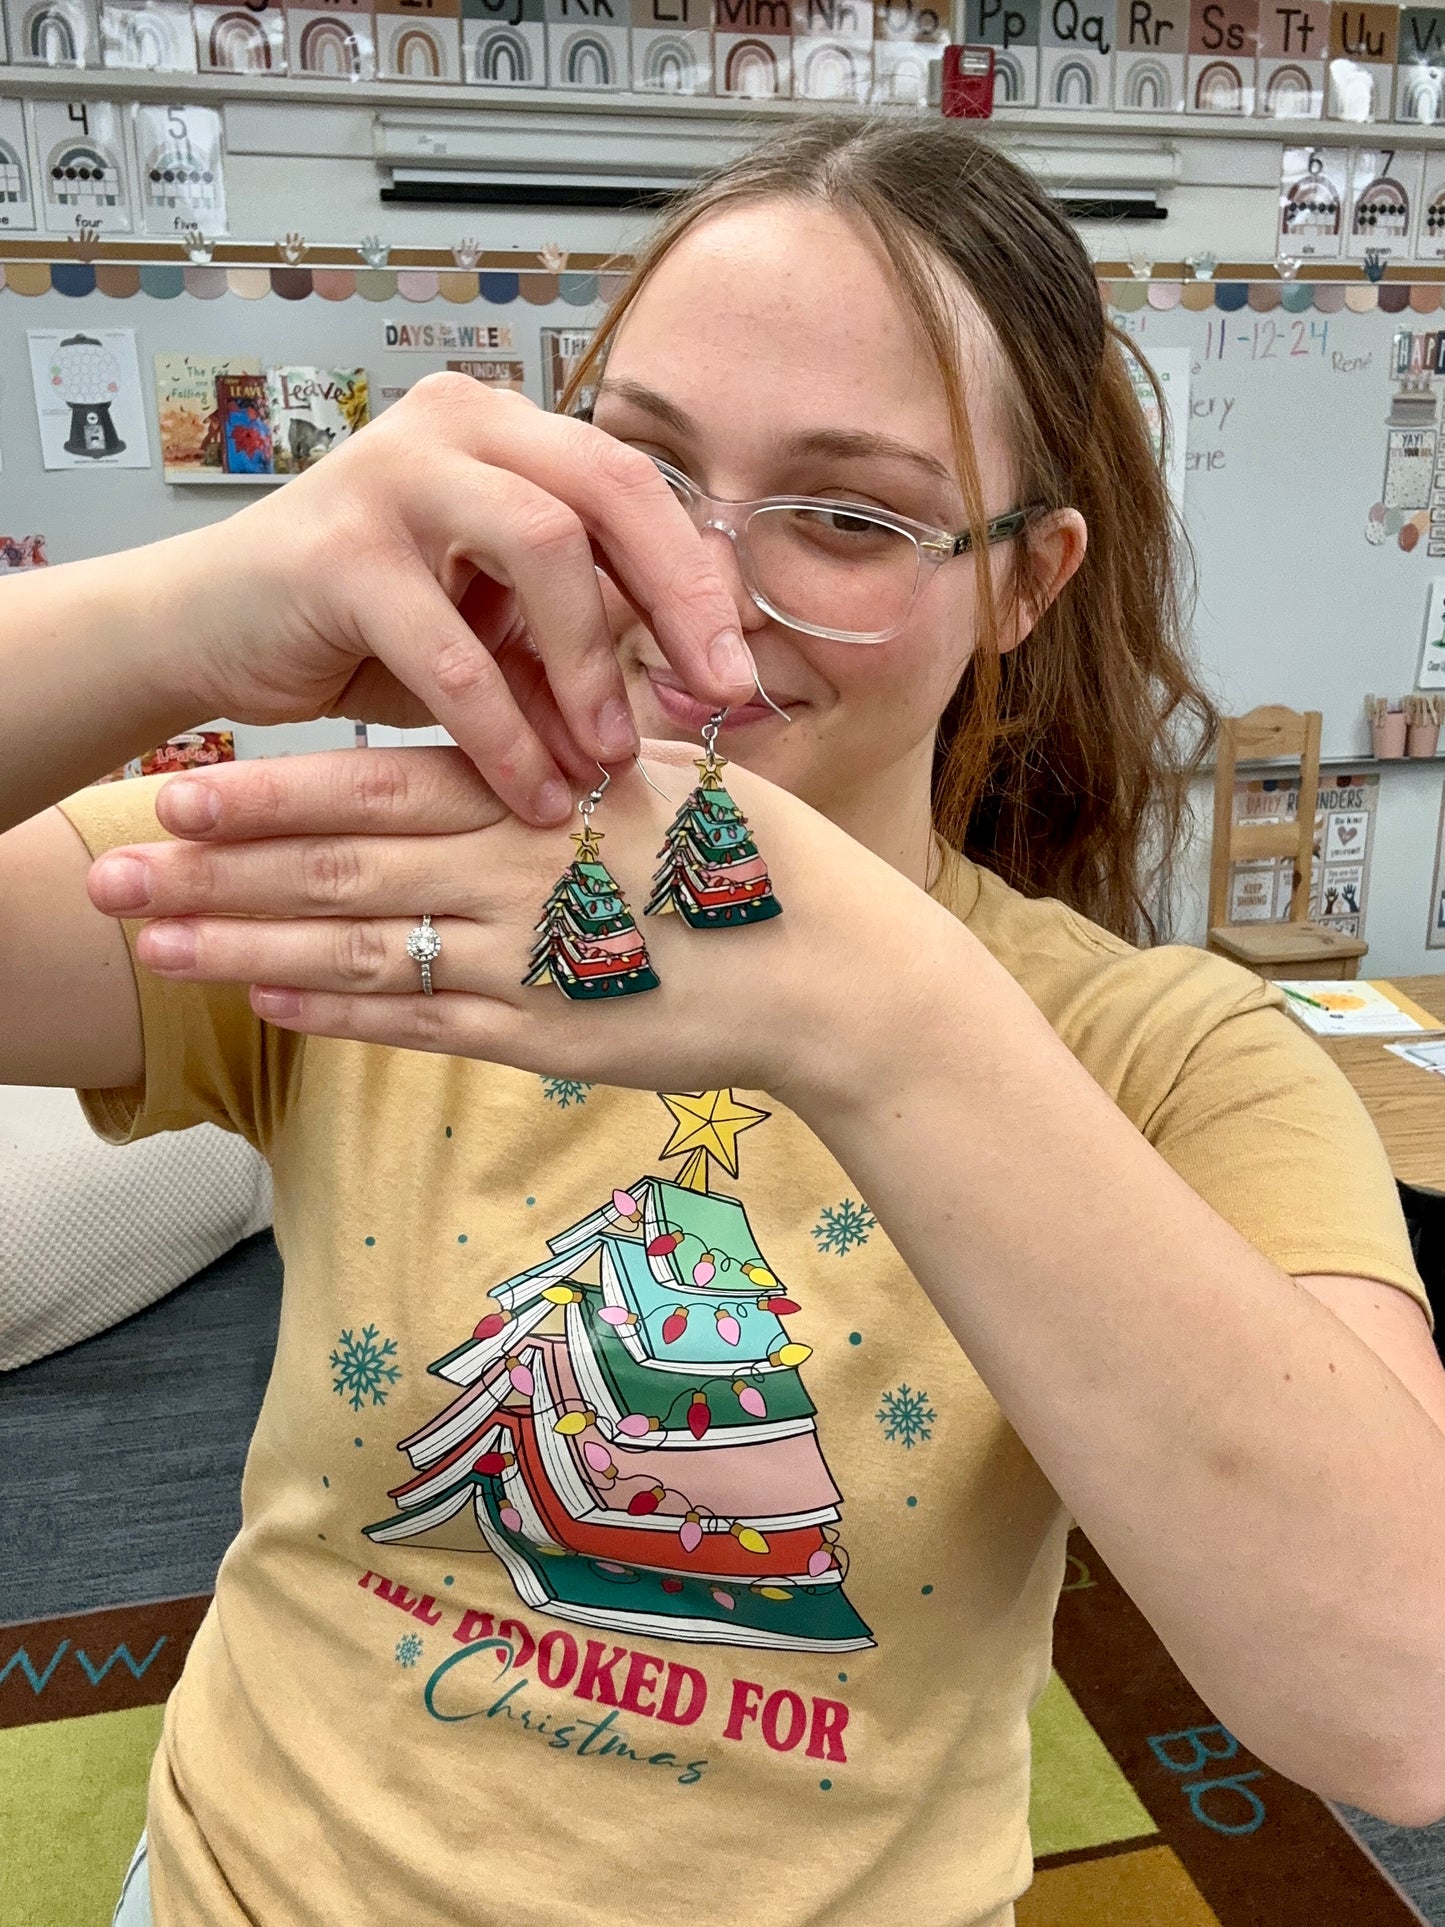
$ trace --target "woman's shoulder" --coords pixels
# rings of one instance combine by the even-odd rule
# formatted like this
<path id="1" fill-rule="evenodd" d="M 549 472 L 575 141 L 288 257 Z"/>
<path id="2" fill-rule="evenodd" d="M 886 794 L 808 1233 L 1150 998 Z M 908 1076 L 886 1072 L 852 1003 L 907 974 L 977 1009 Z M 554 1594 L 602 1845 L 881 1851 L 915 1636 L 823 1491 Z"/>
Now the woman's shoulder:
<path id="1" fill-rule="evenodd" d="M 1233 962 L 1186 943 L 1172 942 L 1139 949 L 1055 898 L 1029 898 L 986 870 L 977 870 L 978 890 L 967 922 L 969 928 L 1028 993 L 1063 1039 L 1105 1086 L 1116 1090 L 1127 1068 L 1149 1066 L 1154 1078 L 1169 1082 L 1202 1044 L 1227 1055 L 1235 1038 L 1242 1049 L 1258 1050 L 1261 1036 L 1285 1049 L 1311 1042 L 1287 1014 L 1284 997 L 1274 985 Z M 1238 1026 L 1230 1020 L 1265 1012 L 1263 1025 Z"/>

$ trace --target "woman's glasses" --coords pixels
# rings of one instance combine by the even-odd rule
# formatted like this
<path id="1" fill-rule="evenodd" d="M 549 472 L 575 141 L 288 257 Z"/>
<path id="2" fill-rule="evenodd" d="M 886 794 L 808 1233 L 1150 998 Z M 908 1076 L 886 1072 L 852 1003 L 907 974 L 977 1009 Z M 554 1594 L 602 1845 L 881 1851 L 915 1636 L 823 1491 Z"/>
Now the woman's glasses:
<path id="1" fill-rule="evenodd" d="M 758 608 L 787 626 L 815 636 L 844 642 L 880 643 L 901 632 L 930 570 L 973 548 L 972 533 L 943 531 L 895 513 L 854 502 L 805 497 L 766 497 L 744 503 L 709 497 L 682 472 L 657 455 L 653 461 L 699 530 L 718 529 L 733 541 L 742 580 Z M 1034 508 L 1019 508 L 992 518 L 985 527 L 988 545 L 1011 539 L 1023 529 Z"/>

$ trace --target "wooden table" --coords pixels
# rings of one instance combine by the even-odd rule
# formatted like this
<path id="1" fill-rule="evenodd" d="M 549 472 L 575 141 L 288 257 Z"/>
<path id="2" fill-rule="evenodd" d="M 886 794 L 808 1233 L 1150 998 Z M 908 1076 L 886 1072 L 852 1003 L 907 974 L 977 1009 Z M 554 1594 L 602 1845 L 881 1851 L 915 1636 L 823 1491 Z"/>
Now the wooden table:
<path id="1" fill-rule="evenodd" d="M 1406 1040 L 1359 1037 L 1333 1040 L 1318 1039 L 1344 1071 L 1366 1107 L 1382 1139 L 1395 1177 L 1404 1183 L 1445 1192 L 1445 1078 L 1410 1065 L 1385 1048 L 1385 1043 Z M 1394 978 L 1389 981 L 1445 1024 L 1445 973 Z"/>

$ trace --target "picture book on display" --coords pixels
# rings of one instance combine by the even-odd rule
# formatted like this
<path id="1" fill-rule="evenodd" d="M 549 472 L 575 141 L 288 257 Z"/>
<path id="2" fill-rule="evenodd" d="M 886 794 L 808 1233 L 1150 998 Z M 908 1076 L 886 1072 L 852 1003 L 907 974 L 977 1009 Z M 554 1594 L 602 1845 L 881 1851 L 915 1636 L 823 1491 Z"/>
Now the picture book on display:
<path id="1" fill-rule="evenodd" d="M 369 418 L 368 380 L 364 368 L 274 367 L 267 372 L 275 471 L 281 474 L 298 473 L 314 465 L 329 450 L 365 425 Z"/>
<path id="2" fill-rule="evenodd" d="M 1390 983 L 1361 980 L 1276 980 L 1277 987 L 1284 993 L 1291 1012 L 1312 1032 L 1325 1037 L 1380 1036 L 1445 1030 L 1445 1023 L 1433 1016 Z"/>
<path id="3" fill-rule="evenodd" d="M 270 474 L 274 472 L 272 430 L 268 414 L 266 376 L 258 374 L 219 376 L 216 381 L 217 416 L 219 421 L 223 468 L 227 474 Z"/>
<path id="4" fill-rule="evenodd" d="M 157 407 L 164 477 L 169 483 L 203 479 L 207 476 L 288 475 L 304 471 L 368 421 L 370 411 L 367 372 L 359 368 L 280 367 L 267 370 L 259 359 L 241 356 L 211 357 L 166 353 L 155 356 Z"/>
<path id="5" fill-rule="evenodd" d="M 155 356 L 157 407 L 164 477 L 168 481 L 184 481 L 207 471 L 220 475 L 224 467 L 218 415 L 217 379 L 224 377 L 262 376 L 262 362 L 257 358 L 240 356 L 221 358 L 162 352 Z"/>

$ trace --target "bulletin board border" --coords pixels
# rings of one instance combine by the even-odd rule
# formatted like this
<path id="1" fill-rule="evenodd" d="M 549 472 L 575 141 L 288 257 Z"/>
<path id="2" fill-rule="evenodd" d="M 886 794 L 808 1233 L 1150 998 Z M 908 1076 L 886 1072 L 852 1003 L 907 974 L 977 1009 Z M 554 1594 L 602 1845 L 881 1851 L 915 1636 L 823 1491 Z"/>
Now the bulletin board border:
<path id="1" fill-rule="evenodd" d="M 425 250 L 401 251 L 402 265 L 380 268 L 345 266 L 343 250 L 329 251 L 338 265 L 277 265 L 257 260 L 238 247 L 224 250 L 229 259 L 202 265 L 177 261 L 172 250 L 144 255 L 118 248 L 90 260 L 46 258 L 40 251 L 21 256 L 0 250 L 0 292 L 31 298 L 53 293 L 80 299 L 98 293 L 120 301 L 142 295 L 155 299 L 214 299 L 229 294 L 249 301 L 271 297 L 292 302 L 314 297 L 333 302 L 358 298 L 382 304 L 397 299 L 420 304 L 440 299 L 460 306 L 480 302 L 505 308 L 519 301 L 539 308 L 560 304 L 583 310 L 611 301 L 626 283 L 612 256 L 610 273 L 584 265 L 558 273 L 516 266 L 517 256 L 484 257 L 485 264 L 469 270 L 412 264 Z"/>
<path id="2" fill-rule="evenodd" d="M 237 296 L 246 299 L 391 301 L 550 305 L 557 302 L 580 309 L 611 301 L 626 283 L 627 259 L 614 255 L 569 255 L 567 269 L 556 273 L 536 268 L 536 254 L 487 253 L 471 268 L 459 269 L 446 249 L 395 249 L 386 267 L 357 267 L 354 248 L 316 247 L 305 264 L 277 262 L 275 247 L 217 242 L 208 263 L 194 264 L 175 244 L 119 241 L 59 249 L 54 241 L 0 241 L 0 292 L 31 298 L 54 292 L 79 299 L 97 293 L 116 299 Z M 1228 264 L 1208 281 L 1170 273 L 1168 266 L 1146 278 L 1107 262 L 1097 272 L 1101 302 L 1116 312 L 1187 310 L 1237 312 L 1433 314 L 1445 306 L 1445 268 L 1409 270 L 1398 279 L 1365 280 L 1353 266 L 1324 265 L 1299 278 L 1283 279 L 1269 264 Z"/>

